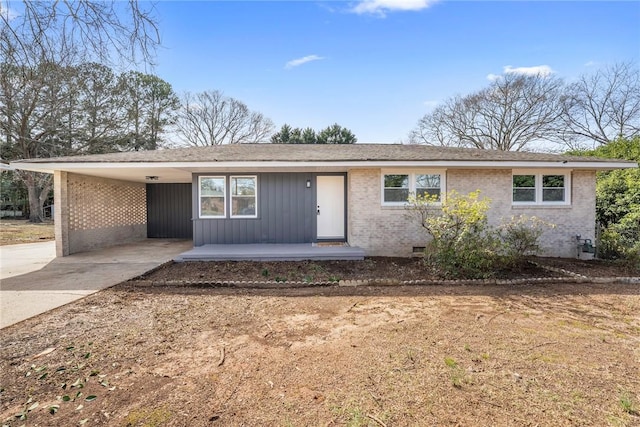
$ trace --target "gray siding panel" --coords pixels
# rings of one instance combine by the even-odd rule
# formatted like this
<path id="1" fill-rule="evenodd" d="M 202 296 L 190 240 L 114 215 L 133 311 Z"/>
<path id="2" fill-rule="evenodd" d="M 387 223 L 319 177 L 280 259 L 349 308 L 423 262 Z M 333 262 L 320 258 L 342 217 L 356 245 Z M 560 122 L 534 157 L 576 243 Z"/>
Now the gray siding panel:
<path id="1" fill-rule="evenodd" d="M 146 188 L 147 196 L 147 237 L 152 238 L 183 238 L 187 239 L 192 238 L 193 232 L 192 221 L 191 184 L 175 184 L 147 184 Z"/>
<path id="2" fill-rule="evenodd" d="M 258 218 L 252 219 L 231 218 L 219 219 L 194 219 L 194 246 L 200 246 L 206 244 L 288 243 L 309 243 L 315 241 L 315 182 L 313 173 L 258 173 Z M 193 212 L 198 212 L 198 175 L 194 175 L 193 182 Z M 306 180 L 312 180 L 312 188 L 306 187 Z M 227 207 L 230 201 L 227 194 Z M 243 175 L 239 173 L 225 175 Z"/>

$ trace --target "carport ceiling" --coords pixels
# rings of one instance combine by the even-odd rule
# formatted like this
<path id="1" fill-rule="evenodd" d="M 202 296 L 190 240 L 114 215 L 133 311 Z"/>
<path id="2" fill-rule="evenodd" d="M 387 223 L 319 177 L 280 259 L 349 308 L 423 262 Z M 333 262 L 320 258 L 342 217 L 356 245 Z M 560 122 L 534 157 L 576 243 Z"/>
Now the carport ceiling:
<path id="1" fill-rule="evenodd" d="M 174 168 L 142 167 L 130 168 L 112 168 L 90 167 L 75 167 L 71 169 L 67 169 L 67 171 L 79 174 L 134 182 L 163 183 L 191 183 L 192 179 L 192 172 L 186 169 Z M 157 179 L 147 179 L 147 177 L 157 177 Z"/>
<path id="2" fill-rule="evenodd" d="M 121 166 L 117 166 L 107 163 L 95 163 L 91 164 L 83 163 L 53 163 L 49 164 L 37 163 L 20 163 L 21 169 L 39 172 L 52 173 L 57 170 L 84 175 L 135 182 L 158 183 L 192 183 L 192 174 L 197 173 L 213 174 L 218 173 L 245 173 L 268 172 L 345 172 L 349 169 L 344 165 L 327 165 L 309 166 L 291 165 L 285 166 L 268 162 L 260 165 L 253 164 L 228 166 L 222 166 L 218 164 L 206 165 L 181 165 L 181 167 L 170 167 L 165 164 L 161 166 L 153 163 L 132 163 Z"/>

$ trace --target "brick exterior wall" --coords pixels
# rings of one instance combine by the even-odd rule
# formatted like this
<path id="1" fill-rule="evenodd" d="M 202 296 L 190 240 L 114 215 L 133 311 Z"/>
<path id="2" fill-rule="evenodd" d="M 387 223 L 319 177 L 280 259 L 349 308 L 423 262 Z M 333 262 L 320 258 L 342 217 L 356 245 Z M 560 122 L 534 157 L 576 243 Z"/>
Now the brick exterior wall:
<path id="1" fill-rule="evenodd" d="M 144 239 L 146 238 L 146 184 L 93 177 L 64 172 L 56 172 L 54 178 L 56 249 L 58 257 L 76 253 Z"/>
<path id="2" fill-rule="evenodd" d="M 368 256 L 411 256 L 413 246 L 425 246 L 426 235 L 421 226 L 415 221 L 408 218 L 406 210 L 402 207 L 381 207 L 381 169 L 359 169 L 349 171 L 348 176 L 348 205 L 347 209 L 348 221 L 348 240 L 351 245 L 363 248 Z"/>
<path id="3" fill-rule="evenodd" d="M 555 228 L 551 229 L 544 233 L 541 239 L 542 255 L 551 256 L 576 257 L 576 235 L 595 240 L 595 171 L 573 171 L 571 179 L 571 206 L 512 206 L 512 170 L 458 170 L 446 171 L 446 191 L 455 190 L 463 194 L 477 190 L 481 190 L 481 195 L 490 199 L 489 221 L 493 226 L 518 215 L 536 216 L 545 221 L 554 224 Z M 407 217 L 407 212 L 401 207 L 386 207 L 381 205 L 381 169 L 353 169 L 348 173 L 348 206 L 349 244 L 364 248 L 368 256 L 411 256 L 413 246 L 425 246 L 427 235 L 416 221 Z"/>

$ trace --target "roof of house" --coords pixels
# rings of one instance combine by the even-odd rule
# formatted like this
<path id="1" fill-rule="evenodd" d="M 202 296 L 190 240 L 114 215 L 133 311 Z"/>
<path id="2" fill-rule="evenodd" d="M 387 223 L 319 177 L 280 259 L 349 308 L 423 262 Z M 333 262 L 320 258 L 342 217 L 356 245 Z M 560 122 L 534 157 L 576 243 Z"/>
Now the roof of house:
<path id="1" fill-rule="evenodd" d="M 167 183 L 190 182 L 194 173 L 273 171 L 286 171 L 345 172 L 353 168 L 379 167 L 384 168 L 440 168 L 539 169 L 548 168 L 606 170 L 637 167 L 636 163 L 624 160 L 525 152 L 500 151 L 415 145 L 385 144 L 313 145 L 301 144 L 236 144 L 226 145 L 145 151 L 22 160 L 10 163 L 14 168 L 49 173 L 61 171 L 129 181 L 146 182 L 150 180 Z"/>
<path id="2" fill-rule="evenodd" d="M 270 162 L 278 161 L 287 162 L 367 162 L 390 161 L 488 161 L 501 162 L 505 161 L 560 162 L 564 161 L 579 162 L 592 162 L 596 160 L 625 163 L 629 161 L 614 159 L 597 159 L 592 157 L 560 155 L 556 154 L 514 151 L 483 150 L 470 148 L 463 148 L 417 145 L 389 144 L 238 144 L 183 148 L 148 151 L 139 151 L 23 160 L 14 163 L 79 163 L 180 162 Z"/>

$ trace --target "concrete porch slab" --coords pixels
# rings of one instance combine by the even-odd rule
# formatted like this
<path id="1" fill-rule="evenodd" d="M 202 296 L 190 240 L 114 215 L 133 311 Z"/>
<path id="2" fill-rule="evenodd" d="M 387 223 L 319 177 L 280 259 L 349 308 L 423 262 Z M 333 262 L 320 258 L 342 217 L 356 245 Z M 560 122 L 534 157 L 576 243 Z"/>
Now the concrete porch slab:
<path id="1" fill-rule="evenodd" d="M 291 261 L 314 260 L 363 260 L 365 255 L 364 250 L 358 247 L 340 246 L 320 246 L 308 243 L 304 244 L 240 244 L 218 245 L 205 245 L 193 248 L 173 259 L 177 262 L 194 261 Z"/>

